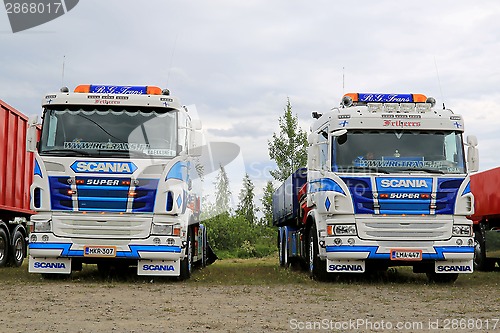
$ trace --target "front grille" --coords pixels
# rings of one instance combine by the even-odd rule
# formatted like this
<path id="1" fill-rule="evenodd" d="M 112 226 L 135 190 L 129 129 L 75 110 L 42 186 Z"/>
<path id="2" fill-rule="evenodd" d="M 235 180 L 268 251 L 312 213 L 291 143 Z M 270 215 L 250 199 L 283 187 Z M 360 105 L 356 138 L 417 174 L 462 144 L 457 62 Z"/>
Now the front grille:
<path id="1" fill-rule="evenodd" d="M 149 235 L 152 221 L 152 217 L 131 217 L 124 215 L 115 216 L 109 215 L 93 214 L 87 213 L 87 214 L 61 215 L 53 217 L 53 228 L 54 234 L 60 237 L 89 238 L 106 238 L 129 239 L 144 238 Z"/>
<path id="2" fill-rule="evenodd" d="M 453 223 L 452 219 L 436 219 L 437 216 L 429 215 L 418 217 L 411 217 L 407 216 L 403 217 L 391 216 L 386 217 L 374 216 L 370 218 L 356 218 L 356 224 L 358 229 L 359 237 L 366 240 L 411 240 L 430 241 L 445 240 L 451 238 L 451 227 Z"/>

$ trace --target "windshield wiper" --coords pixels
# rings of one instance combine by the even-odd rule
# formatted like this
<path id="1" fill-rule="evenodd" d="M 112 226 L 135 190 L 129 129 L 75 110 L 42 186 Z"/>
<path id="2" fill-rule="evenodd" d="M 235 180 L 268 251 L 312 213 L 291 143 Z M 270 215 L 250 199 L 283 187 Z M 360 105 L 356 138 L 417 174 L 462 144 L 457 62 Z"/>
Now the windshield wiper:
<path id="1" fill-rule="evenodd" d="M 90 153 L 86 151 L 81 150 L 69 149 L 51 149 L 49 150 L 43 150 L 42 149 L 41 154 L 47 154 L 52 155 L 52 154 L 60 156 L 90 156 Z"/>
<path id="2" fill-rule="evenodd" d="M 413 168 L 406 168 L 404 169 L 398 169 L 398 171 L 423 172 L 434 174 L 444 174 L 445 172 L 441 170 L 437 169 L 423 168 L 417 168 L 419 169 Z"/>
<path id="3" fill-rule="evenodd" d="M 99 155 L 116 155 L 130 157 L 134 157 L 151 158 L 151 156 L 141 151 L 115 150 L 109 150 L 105 149 L 107 150 L 98 150 Z"/>
<path id="4" fill-rule="evenodd" d="M 342 168 L 342 172 L 349 172 L 350 170 L 365 171 L 375 173 L 381 173 L 388 174 L 391 172 L 387 170 L 382 168 L 372 167 L 365 167 L 355 166 L 351 166 L 347 168 Z"/>
<path id="5" fill-rule="evenodd" d="M 112 154 L 125 155 L 129 155 L 129 151 L 127 150 L 118 150 L 102 149 L 98 149 L 97 151 L 99 155 L 104 154 Z"/>

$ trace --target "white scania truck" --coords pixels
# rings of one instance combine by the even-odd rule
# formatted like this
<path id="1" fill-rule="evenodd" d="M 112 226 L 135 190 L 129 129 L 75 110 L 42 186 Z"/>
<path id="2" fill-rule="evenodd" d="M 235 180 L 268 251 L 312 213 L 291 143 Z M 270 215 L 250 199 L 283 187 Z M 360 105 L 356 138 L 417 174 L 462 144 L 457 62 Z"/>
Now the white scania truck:
<path id="1" fill-rule="evenodd" d="M 71 94 L 67 88 L 42 98 L 43 118 L 41 137 L 38 144 L 36 138 L 36 118 L 31 119 L 27 139 L 27 150 L 35 153 L 33 183 L 30 188 L 31 209 L 38 213 L 31 219 L 32 227 L 29 239 L 29 272 L 45 274 L 67 274 L 81 269 L 83 263 L 97 264 L 99 271 L 107 272 L 114 267 L 122 269 L 131 266 L 137 266 L 137 275 L 154 275 L 177 276 L 183 279 L 189 278 L 194 264 L 205 265 L 214 259 L 207 243 L 206 230 L 200 222 L 200 196 L 196 184 L 195 160 L 200 151 L 201 126 L 198 120 L 192 120 L 187 109 L 165 90 L 152 86 L 79 85 Z"/>
<path id="2" fill-rule="evenodd" d="M 439 282 L 454 282 L 460 273 L 471 273 L 473 269 L 474 243 L 472 223 L 465 217 L 473 213 L 474 199 L 470 189 L 468 172 L 478 170 L 477 139 L 472 136 L 467 138 L 468 153 L 466 161 L 462 136 L 464 129 L 463 118 L 448 109 L 434 108 L 435 100 L 420 94 L 370 94 L 352 93 L 344 96 L 340 107 L 323 114 L 313 113 L 314 120 L 309 138 L 308 166 L 293 173 L 275 192 L 273 198 L 273 224 L 279 227 L 278 238 L 280 264 L 285 267 L 293 260 L 300 260 L 314 278 L 323 279 L 334 273 L 361 273 L 366 271 L 405 265 L 413 266 L 414 272 L 427 273 L 429 280 Z"/>

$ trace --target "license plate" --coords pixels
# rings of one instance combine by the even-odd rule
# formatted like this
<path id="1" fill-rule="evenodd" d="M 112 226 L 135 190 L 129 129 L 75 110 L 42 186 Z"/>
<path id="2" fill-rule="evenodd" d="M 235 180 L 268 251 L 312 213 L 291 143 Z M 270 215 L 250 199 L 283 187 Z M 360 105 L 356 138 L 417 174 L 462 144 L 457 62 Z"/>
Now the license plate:
<path id="1" fill-rule="evenodd" d="M 421 261 L 422 259 L 422 250 L 418 250 L 398 249 L 391 249 L 390 254 L 390 259 L 393 260 L 415 261 Z"/>
<path id="2" fill-rule="evenodd" d="M 116 255 L 116 247 L 114 246 L 85 246 L 84 249 L 84 256 L 89 257 L 115 257 Z"/>

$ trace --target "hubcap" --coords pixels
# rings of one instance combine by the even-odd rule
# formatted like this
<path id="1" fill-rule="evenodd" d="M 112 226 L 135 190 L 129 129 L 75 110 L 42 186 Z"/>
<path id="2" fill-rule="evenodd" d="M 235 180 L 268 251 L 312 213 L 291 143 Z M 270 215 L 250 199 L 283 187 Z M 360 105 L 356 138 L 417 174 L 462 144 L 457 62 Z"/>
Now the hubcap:
<path id="1" fill-rule="evenodd" d="M 312 274 L 314 267 L 314 243 L 312 238 L 310 239 L 309 254 L 309 270 Z"/>
<path id="2" fill-rule="evenodd" d="M 18 238 L 15 244 L 15 257 L 16 261 L 21 261 L 23 258 L 23 251 L 22 240 L 19 238 Z"/>
<path id="3" fill-rule="evenodd" d="M 281 263 L 284 263 L 283 252 L 282 248 L 283 246 L 283 240 L 280 234 L 279 247 L 279 259 Z"/>
<path id="4" fill-rule="evenodd" d="M 480 261 L 481 249 L 479 242 L 476 239 L 475 241 L 474 246 L 474 260 L 476 263 L 479 259 Z"/>
<path id="5" fill-rule="evenodd" d="M 188 270 L 190 273 L 192 269 L 191 264 L 192 266 L 192 252 L 190 240 L 188 240 Z"/>
<path id="6" fill-rule="evenodd" d="M 6 244 L 4 239 L 2 238 L 0 238 L 0 261 L 3 260 L 4 256 L 5 256 Z"/>

